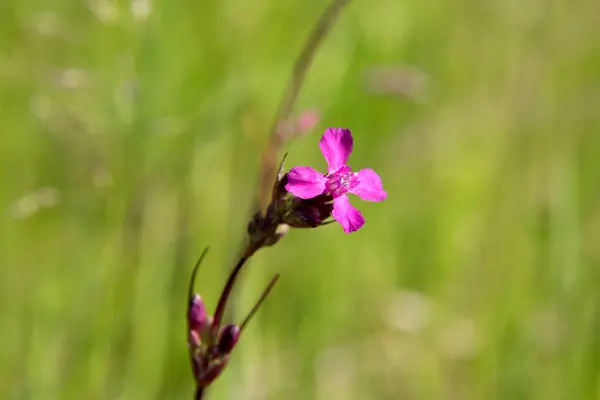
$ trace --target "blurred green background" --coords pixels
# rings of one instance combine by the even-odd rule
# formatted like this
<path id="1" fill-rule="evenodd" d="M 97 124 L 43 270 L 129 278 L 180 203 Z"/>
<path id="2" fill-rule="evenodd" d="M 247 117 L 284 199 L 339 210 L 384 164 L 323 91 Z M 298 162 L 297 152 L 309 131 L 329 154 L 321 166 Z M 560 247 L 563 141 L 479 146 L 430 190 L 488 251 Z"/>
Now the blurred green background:
<path id="1" fill-rule="evenodd" d="M 258 252 L 245 272 L 230 315 L 239 322 L 272 274 L 279 271 L 283 277 L 240 342 L 224 375 L 212 386 L 211 399 L 600 399 L 600 90 L 600 3 L 591 0 L 425 1 L 377 0 L 352 2 L 325 41 L 307 78 L 296 110 L 317 109 L 322 119 L 314 131 L 289 145 L 288 165 L 326 166 L 316 144 L 325 127 L 351 127 L 356 143 L 350 166 L 378 170 L 389 196 L 383 204 L 352 200 L 368 220 L 359 232 L 346 236 L 338 224 L 314 230 L 294 230 L 277 246 Z M 2 0 L 0 7 L 0 219 L 0 397 L 8 399 L 191 399 L 193 391 L 185 341 L 184 311 L 187 281 L 195 260 L 206 244 L 212 247 L 196 285 L 212 310 L 241 243 L 260 159 L 274 112 L 297 54 L 326 3 L 320 1 Z"/>

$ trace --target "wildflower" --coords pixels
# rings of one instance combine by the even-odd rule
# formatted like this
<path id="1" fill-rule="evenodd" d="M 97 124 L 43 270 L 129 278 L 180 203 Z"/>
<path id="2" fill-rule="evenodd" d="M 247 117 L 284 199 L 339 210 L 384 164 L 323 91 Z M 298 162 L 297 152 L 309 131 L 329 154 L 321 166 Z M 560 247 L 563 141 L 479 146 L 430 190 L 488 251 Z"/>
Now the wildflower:
<path id="1" fill-rule="evenodd" d="M 383 189 L 381 180 L 377 173 L 371 169 L 362 169 L 357 172 L 352 172 L 352 168 L 347 164 L 349 156 L 353 149 L 353 138 L 349 129 L 335 128 L 328 128 L 320 140 L 320 149 L 328 165 L 328 174 L 323 174 L 307 166 L 300 166 L 291 169 L 288 174 L 285 189 L 297 197 L 303 199 L 311 199 L 324 194 L 332 196 L 333 200 L 333 206 L 332 215 L 335 220 L 340 223 L 347 234 L 359 229 L 364 225 L 365 221 L 361 213 L 350 204 L 347 193 L 352 193 L 367 201 L 384 201 L 388 195 Z"/>

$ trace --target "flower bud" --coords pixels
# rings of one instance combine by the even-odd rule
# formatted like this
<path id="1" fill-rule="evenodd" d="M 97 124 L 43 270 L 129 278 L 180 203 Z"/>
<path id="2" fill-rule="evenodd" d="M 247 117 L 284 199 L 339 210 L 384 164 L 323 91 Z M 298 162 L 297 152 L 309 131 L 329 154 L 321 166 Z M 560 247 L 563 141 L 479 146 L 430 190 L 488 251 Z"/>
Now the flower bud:
<path id="1" fill-rule="evenodd" d="M 292 199 L 288 206 L 287 212 L 283 216 L 282 221 L 292 227 L 301 228 L 314 228 L 327 223 L 333 209 L 332 196 L 325 194 L 309 199 L 303 199 L 295 197 Z"/>
<path id="2" fill-rule="evenodd" d="M 191 298 L 189 307 L 188 312 L 188 323 L 190 329 L 199 333 L 207 326 L 207 322 L 208 318 L 205 304 L 203 302 L 201 297 L 196 294 Z"/>
<path id="3" fill-rule="evenodd" d="M 236 344 L 239 338 L 240 334 L 240 329 L 237 325 L 230 324 L 223 327 L 220 336 L 218 344 L 219 352 L 222 354 L 229 354 L 232 350 Z"/>

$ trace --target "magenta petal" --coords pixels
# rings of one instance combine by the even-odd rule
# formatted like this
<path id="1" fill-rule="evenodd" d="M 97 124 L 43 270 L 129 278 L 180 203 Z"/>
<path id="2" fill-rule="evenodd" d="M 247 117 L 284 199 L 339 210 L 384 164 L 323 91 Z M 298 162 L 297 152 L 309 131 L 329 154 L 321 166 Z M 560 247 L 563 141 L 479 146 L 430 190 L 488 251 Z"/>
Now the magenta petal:
<path id="1" fill-rule="evenodd" d="M 378 174 L 371 169 L 362 169 L 357 173 L 358 185 L 351 189 L 351 193 L 358 195 L 361 199 L 376 202 L 385 200 L 387 197 L 387 193 L 383 189 L 381 180 Z"/>
<path id="2" fill-rule="evenodd" d="M 324 192 L 327 179 L 324 175 L 308 166 L 299 166 L 291 169 L 288 174 L 288 182 L 285 187 L 287 191 L 291 193 L 295 196 L 304 199 L 309 199 L 318 196 Z"/>
<path id="3" fill-rule="evenodd" d="M 351 233 L 359 229 L 364 225 L 365 221 L 360 211 L 353 207 L 350 203 L 347 195 L 343 195 L 334 199 L 334 208 L 332 214 L 333 218 L 343 226 L 345 233 Z"/>
<path id="4" fill-rule="evenodd" d="M 346 165 L 349 156 L 352 152 L 353 148 L 353 138 L 349 129 L 337 128 L 328 128 L 325 132 L 320 141 L 320 146 L 322 153 L 328 164 L 328 172 L 333 173 L 337 171 L 342 167 Z"/>

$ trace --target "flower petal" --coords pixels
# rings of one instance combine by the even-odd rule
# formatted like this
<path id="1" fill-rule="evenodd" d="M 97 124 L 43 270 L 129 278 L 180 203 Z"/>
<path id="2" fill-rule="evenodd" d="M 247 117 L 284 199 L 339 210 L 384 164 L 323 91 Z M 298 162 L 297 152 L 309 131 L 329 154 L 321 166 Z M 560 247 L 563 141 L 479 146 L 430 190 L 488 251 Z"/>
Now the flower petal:
<path id="1" fill-rule="evenodd" d="M 295 196 L 304 199 L 309 199 L 318 196 L 324 192 L 327 179 L 324 175 L 308 166 L 298 166 L 300 167 L 295 167 L 290 170 L 287 177 L 288 182 L 285 187 L 287 191 L 291 193 Z"/>
<path id="2" fill-rule="evenodd" d="M 334 199 L 334 208 L 332 214 L 333 218 L 343 226 L 345 233 L 351 233 L 359 229 L 364 225 L 365 221 L 360 211 L 353 207 L 350 203 L 347 195 L 343 195 Z"/>
<path id="3" fill-rule="evenodd" d="M 385 200 L 387 198 L 387 194 L 383 189 L 381 180 L 378 174 L 371 169 L 362 169 L 357 173 L 358 185 L 349 191 L 357 195 L 364 200 L 377 202 Z"/>
<path id="4" fill-rule="evenodd" d="M 337 171 L 341 168 L 346 165 L 349 156 L 352 152 L 353 148 L 353 138 L 349 129 L 341 128 L 328 128 L 325 132 L 320 141 L 320 148 L 322 153 L 328 164 L 328 172 L 333 173 Z"/>

